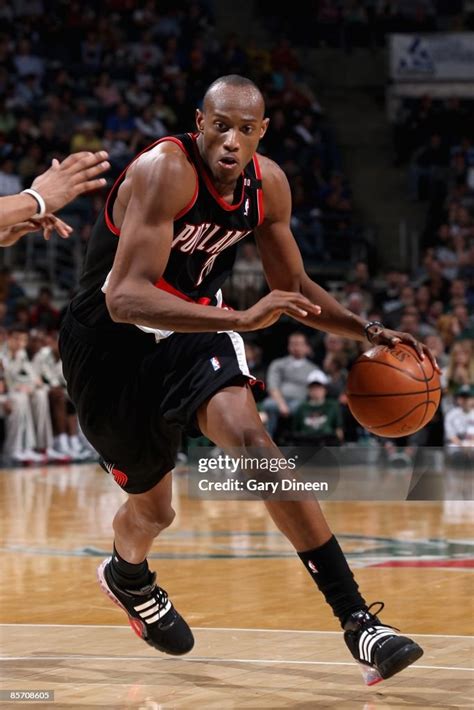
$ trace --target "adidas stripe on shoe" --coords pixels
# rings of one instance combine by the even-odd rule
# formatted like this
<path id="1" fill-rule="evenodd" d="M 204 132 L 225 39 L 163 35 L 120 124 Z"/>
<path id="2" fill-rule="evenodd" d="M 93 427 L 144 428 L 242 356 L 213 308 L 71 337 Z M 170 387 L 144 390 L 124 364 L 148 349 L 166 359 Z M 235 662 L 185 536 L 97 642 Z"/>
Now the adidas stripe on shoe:
<path id="1" fill-rule="evenodd" d="M 118 587 L 114 582 L 111 575 L 109 566 L 111 557 L 102 562 L 97 571 L 98 581 L 103 592 L 116 604 L 126 612 L 131 626 L 135 633 L 147 643 L 158 650 L 173 655 L 181 655 L 189 652 L 194 647 L 194 637 L 187 623 L 176 610 L 168 597 L 167 592 L 155 583 L 156 573 L 150 573 L 150 583 L 138 590 L 125 590 Z"/>
<path id="2" fill-rule="evenodd" d="M 382 624 L 376 615 L 370 613 L 370 609 L 376 604 L 380 605 L 377 614 L 384 608 L 383 602 L 376 602 L 367 609 L 355 612 L 349 617 L 344 626 L 344 639 L 352 655 L 360 665 L 364 679 L 367 685 L 373 685 L 396 674 L 419 659 L 423 654 L 422 648 L 410 638 L 403 636 L 393 627 Z"/>

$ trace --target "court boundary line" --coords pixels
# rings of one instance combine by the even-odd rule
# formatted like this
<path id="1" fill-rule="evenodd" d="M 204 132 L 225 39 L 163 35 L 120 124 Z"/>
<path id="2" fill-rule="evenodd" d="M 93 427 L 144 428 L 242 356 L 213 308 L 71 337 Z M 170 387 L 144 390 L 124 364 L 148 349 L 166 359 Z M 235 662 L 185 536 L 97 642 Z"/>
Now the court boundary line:
<path id="1" fill-rule="evenodd" d="M 343 666 L 358 667 L 356 662 L 327 661 L 287 660 L 285 659 L 254 659 L 232 658 L 199 657 L 181 658 L 168 658 L 164 657 L 159 660 L 170 662 L 174 661 L 215 663 L 237 663 L 260 664 L 302 665 Z M 0 656 L 0 662 L 5 661 L 23 661 L 62 660 L 107 661 L 111 662 L 122 661 L 153 661 L 155 657 L 141 656 L 98 656 L 92 655 L 70 654 L 71 655 L 31 656 Z M 433 670 L 464 671 L 473 672 L 474 668 L 465 667 L 438 666 L 414 664 L 410 668 L 422 670 Z"/>
<path id="2" fill-rule="evenodd" d="M 246 627 L 194 627 L 193 625 L 192 630 L 203 631 L 257 632 L 270 633 L 285 633 L 308 634 L 334 634 L 341 635 L 342 631 L 335 631 L 287 629 L 269 629 Z M 47 628 L 49 627 L 56 628 L 60 627 L 71 628 L 93 628 L 130 629 L 130 625 L 88 624 L 67 624 L 13 623 L 0 623 L 0 628 L 5 627 L 18 627 L 18 626 Z M 405 632 L 413 636 L 421 637 L 474 639 L 474 635 L 459 635 L 415 633 Z"/>

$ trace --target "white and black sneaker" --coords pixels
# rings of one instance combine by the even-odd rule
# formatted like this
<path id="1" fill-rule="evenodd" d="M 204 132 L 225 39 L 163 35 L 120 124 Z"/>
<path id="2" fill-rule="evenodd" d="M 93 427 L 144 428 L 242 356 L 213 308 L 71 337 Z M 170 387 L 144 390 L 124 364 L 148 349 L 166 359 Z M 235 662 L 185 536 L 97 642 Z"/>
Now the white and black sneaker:
<path id="1" fill-rule="evenodd" d="M 194 637 L 187 623 L 176 610 L 169 599 L 166 591 L 154 583 L 157 577 L 155 573 L 150 572 L 150 579 L 147 585 L 137 590 L 127 590 L 120 588 L 114 583 L 110 571 L 111 557 L 102 562 L 97 571 L 98 580 L 103 592 L 125 611 L 128 616 L 130 625 L 137 635 L 153 647 L 163 652 L 174 655 L 181 655 L 189 652 L 194 647 Z"/>
<path id="2" fill-rule="evenodd" d="M 397 629 L 383 624 L 375 614 L 370 613 L 370 609 L 375 605 L 380 605 L 377 610 L 378 614 L 384 607 L 383 602 L 374 602 L 368 609 L 355 612 L 349 617 L 344 626 L 344 639 L 352 655 L 360 665 L 366 684 L 373 685 L 396 674 L 419 659 L 423 654 L 422 648 L 410 638 L 400 635 Z"/>

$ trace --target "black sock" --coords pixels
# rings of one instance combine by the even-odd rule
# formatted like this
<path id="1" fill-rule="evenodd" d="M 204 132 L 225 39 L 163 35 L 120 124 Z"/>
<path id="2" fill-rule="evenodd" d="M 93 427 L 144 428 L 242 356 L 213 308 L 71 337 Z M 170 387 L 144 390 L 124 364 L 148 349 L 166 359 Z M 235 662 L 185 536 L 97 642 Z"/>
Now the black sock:
<path id="1" fill-rule="evenodd" d="M 333 536 L 319 548 L 297 553 L 308 570 L 319 589 L 323 594 L 327 602 L 331 606 L 335 616 L 340 620 L 342 627 L 350 614 L 361 609 L 367 609 L 365 601 L 359 592 L 357 584 L 336 538 Z"/>
<path id="2" fill-rule="evenodd" d="M 149 582 L 150 574 L 147 560 L 137 564 L 129 563 L 120 556 L 114 545 L 112 558 L 110 565 L 111 574 L 114 582 L 120 587 L 127 589 L 138 589 L 144 586 Z"/>

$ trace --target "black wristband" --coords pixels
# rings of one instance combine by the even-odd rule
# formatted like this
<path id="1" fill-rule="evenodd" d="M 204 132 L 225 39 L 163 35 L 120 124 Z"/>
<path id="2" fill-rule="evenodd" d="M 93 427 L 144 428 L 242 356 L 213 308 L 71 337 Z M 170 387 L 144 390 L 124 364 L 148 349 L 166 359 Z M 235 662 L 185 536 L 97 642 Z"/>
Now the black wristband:
<path id="1" fill-rule="evenodd" d="M 371 337 L 369 333 L 369 329 L 374 326 L 376 326 L 382 329 L 383 330 L 385 326 L 382 322 L 374 320 L 369 322 L 365 324 L 364 329 L 365 335 L 367 339 L 370 342 L 372 342 Z"/>

